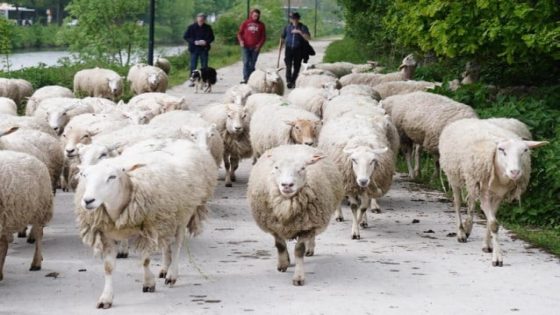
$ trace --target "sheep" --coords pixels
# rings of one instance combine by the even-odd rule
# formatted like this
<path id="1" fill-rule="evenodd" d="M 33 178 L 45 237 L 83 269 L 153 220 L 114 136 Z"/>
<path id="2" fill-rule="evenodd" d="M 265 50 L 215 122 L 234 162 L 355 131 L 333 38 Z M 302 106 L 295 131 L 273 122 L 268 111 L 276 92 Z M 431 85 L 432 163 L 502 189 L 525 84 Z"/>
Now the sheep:
<path id="1" fill-rule="evenodd" d="M 49 86 L 45 86 L 38 89 L 29 97 L 26 106 L 26 116 L 33 116 L 33 114 L 39 105 L 41 101 L 48 98 L 59 97 L 74 98 L 73 92 L 69 89 L 65 87 L 54 85 Z"/>
<path id="2" fill-rule="evenodd" d="M 168 84 L 168 78 L 166 73 L 161 69 L 157 67 L 143 64 L 138 64 L 131 67 L 127 76 L 127 80 L 130 84 L 130 88 L 132 92 L 136 95 L 148 92 L 165 92 L 167 88 Z"/>
<path id="3" fill-rule="evenodd" d="M 303 144 L 311 146 L 315 146 L 321 126 L 321 119 L 314 114 L 299 108 L 280 106 L 278 107 L 268 107 L 258 110 L 251 119 L 250 126 L 250 138 L 254 161 L 262 155 L 265 151 L 283 144 Z"/>
<path id="4" fill-rule="evenodd" d="M 25 228 L 28 224 L 32 225 L 33 237 L 35 241 L 35 251 L 29 271 L 37 271 L 41 269 L 42 257 L 42 245 L 43 227 L 51 220 L 53 212 L 53 196 L 51 183 L 47 166 L 32 155 L 13 151 L 0 151 L 0 173 L 2 177 L 0 184 L 0 226 L 0 282 L 3 278 L 3 269 L 7 253 L 8 245 L 12 240 L 12 234 Z M 25 191 L 25 198 L 21 195 Z"/>
<path id="5" fill-rule="evenodd" d="M 77 72 L 74 77 L 73 85 L 74 93 L 77 95 L 85 94 L 85 96 L 101 97 L 109 99 L 114 101 L 120 98 L 123 92 L 123 79 L 113 70 L 97 68 L 85 69 Z"/>
<path id="6" fill-rule="evenodd" d="M 179 98 L 172 96 L 168 94 L 157 92 L 150 92 L 137 95 L 130 99 L 127 105 L 132 107 L 136 107 L 147 106 L 146 104 L 155 104 L 159 105 L 163 112 L 171 110 L 189 110 L 189 104 L 184 97 Z"/>
<path id="7" fill-rule="evenodd" d="M 502 128 L 510 131 L 516 134 L 524 140 L 532 140 L 532 135 L 530 131 L 527 126 L 522 122 L 516 119 L 512 118 L 490 118 L 485 120 Z"/>
<path id="8" fill-rule="evenodd" d="M 218 131 L 224 142 L 224 153 L 223 157 L 225 172 L 225 187 L 232 187 L 232 182 L 236 181 L 235 171 L 237 170 L 240 159 L 249 158 L 253 155 L 249 135 L 249 123 L 250 119 L 246 108 L 236 104 L 215 104 L 206 108 L 202 113 L 202 117 L 212 124 L 215 124 Z"/>
<path id="9" fill-rule="evenodd" d="M 155 277 L 149 268 L 151 253 L 157 249 L 162 249 L 164 264 L 159 274 L 159 278 L 165 278 L 165 285 L 174 286 L 178 276 L 178 260 L 187 227 L 191 234 L 195 235 L 201 232 L 201 222 L 207 212 L 206 203 L 212 196 L 217 179 L 217 166 L 213 163 L 207 163 L 211 156 L 190 141 L 183 140 L 172 142 L 159 150 L 137 154 L 124 154 L 119 157 L 102 160 L 98 164 L 84 167 L 74 200 L 81 238 L 84 243 L 94 248 L 94 252 L 103 254 L 106 284 L 97 303 L 97 308 L 111 308 L 113 300 L 112 274 L 116 261 L 115 241 L 133 239 L 137 249 L 141 252 L 144 274 L 143 292 L 155 292 Z"/>
<path id="10" fill-rule="evenodd" d="M 12 79 L 0 78 L 0 97 L 6 97 L 11 99 L 18 105 L 22 104 L 23 100 L 30 96 L 33 92 L 33 88 L 30 82 L 22 79 Z"/>
<path id="11" fill-rule="evenodd" d="M 305 281 L 303 262 L 303 256 L 313 256 L 315 251 L 315 236 L 324 231 L 327 227 L 335 209 L 341 203 L 343 196 L 342 179 L 341 175 L 331 160 L 316 149 L 305 145 L 283 145 L 266 152 L 253 168 L 249 179 L 247 196 L 252 210 L 253 217 L 260 228 L 264 231 L 273 235 L 278 253 L 277 271 L 285 272 L 289 266 L 290 260 L 287 249 L 286 240 L 297 239 L 294 252 L 296 263 L 292 283 L 296 286 L 303 286 Z"/>
<path id="12" fill-rule="evenodd" d="M 296 83 L 296 87 L 312 87 L 321 88 L 327 85 L 331 85 L 337 89 L 341 87 L 340 83 L 337 78 L 327 75 L 317 75 L 313 74 L 309 75 L 304 72 L 297 77 Z"/>
<path id="13" fill-rule="evenodd" d="M 0 130 L 0 150 L 8 150 L 22 152 L 34 156 L 46 165 L 51 178 L 51 185 L 54 190 L 57 188 L 64 162 L 64 157 L 62 153 L 62 147 L 58 139 L 50 135 L 37 130 L 21 129 L 16 126 Z"/>
<path id="14" fill-rule="evenodd" d="M 174 111 L 165 113 L 156 117 L 150 122 L 150 126 L 175 126 L 180 127 L 183 133 L 188 133 L 190 137 L 193 141 L 197 141 L 202 147 L 207 147 L 218 167 L 219 167 L 223 158 L 224 148 L 224 143 L 222 138 L 216 128 L 216 125 L 210 123 L 203 119 L 201 114 L 185 111 Z"/>
<path id="15" fill-rule="evenodd" d="M 323 75 L 330 76 L 335 78 L 339 78 L 332 72 L 327 70 L 319 69 L 305 69 L 299 73 L 301 74 L 299 75 L 307 75 L 305 76 L 312 75 Z M 302 65 L 303 67 L 303 62 Z"/>
<path id="16" fill-rule="evenodd" d="M 342 95 L 353 95 L 368 96 L 377 101 L 381 100 L 381 95 L 372 87 L 368 85 L 360 84 L 352 84 L 344 86 L 340 89 L 339 94 Z"/>
<path id="17" fill-rule="evenodd" d="M 395 154 L 391 149 L 391 145 L 387 137 L 387 129 L 385 125 L 377 123 L 367 118 L 342 117 L 325 122 L 319 138 L 318 148 L 324 152 L 327 156 L 331 157 L 342 174 L 344 190 L 350 201 L 353 216 L 352 233 L 352 239 L 360 239 L 359 225 L 367 227 L 367 220 L 366 213 L 373 203 L 373 209 L 378 211 L 379 207 L 376 200 L 386 194 L 392 183 L 392 179 L 395 168 Z M 337 208 L 337 220 L 342 222 L 342 212 Z"/>
<path id="18" fill-rule="evenodd" d="M 403 59 L 402 63 L 399 67 L 399 71 L 386 74 L 368 73 L 354 73 L 346 75 L 340 78 L 340 82 L 343 87 L 350 84 L 366 84 L 371 86 L 375 86 L 381 83 L 386 82 L 395 81 L 410 80 L 413 78 L 417 64 L 417 63 L 412 54 L 410 54 Z"/>
<path id="19" fill-rule="evenodd" d="M 50 135 L 56 137 L 57 135 L 53 129 L 49 126 L 46 120 L 39 119 L 35 117 L 17 116 L 8 115 L 0 113 L 0 129 L 3 129 L 11 127 L 16 126 L 22 129 L 26 129 L 37 130 Z"/>
<path id="20" fill-rule="evenodd" d="M 161 69 L 168 75 L 170 74 L 171 66 L 171 64 L 168 59 L 160 57 L 159 56 L 153 65 Z"/>
<path id="21" fill-rule="evenodd" d="M 412 148 L 414 144 L 419 145 L 425 150 L 434 156 L 435 162 L 435 169 L 434 176 L 439 174 L 438 149 L 439 137 L 444 127 L 450 123 L 457 120 L 467 118 L 476 118 L 477 114 L 470 106 L 457 102 L 447 97 L 431 93 L 418 91 L 412 93 L 392 96 L 387 98 L 382 101 L 382 107 L 387 111 L 398 130 L 401 137 L 401 147 L 406 159 L 410 178 L 415 178 L 420 175 L 419 154 L 418 150 L 415 159 L 415 165 L 412 164 Z"/>
<path id="22" fill-rule="evenodd" d="M 268 68 L 263 70 L 261 69 L 256 69 L 250 76 L 247 83 L 252 89 L 256 93 L 269 93 L 276 94 L 280 95 L 280 96 L 284 94 L 284 82 L 278 72 L 284 68 Z"/>
<path id="23" fill-rule="evenodd" d="M 465 243 L 472 230 L 473 224 L 473 210 L 478 199 L 487 220 L 486 233 L 483 242 L 483 252 L 492 253 L 492 265 L 502 267 L 504 262 L 498 239 L 498 231 L 499 227 L 496 216 L 500 203 L 504 200 L 519 199 L 521 195 L 526 189 L 529 182 L 531 170 L 531 160 L 529 150 L 547 144 L 545 141 L 524 141 L 517 134 L 486 120 L 472 119 L 462 119 L 449 124 L 442 131 L 439 142 L 440 164 L 447 177 L 453 193 L 454 208 L 456 213 L 457 235 L 458 242 Z M 461 201 L 461 191 L 462 187 L 466 188 L 468 199 L 468 209 L 466 221 L 462 222 L 460 211 Z"/>
<path id="24" fill-rule="evenodd" d="M 47 121 L 49 125 L 58 135 L 62 134 L 67 123 L 75 116 L 87 113 L 93 113 L 95 108 L 79 99 L 73 98 L 63 98 L 55 97 L 43 100 L 39 105 L 37 109 L 34 113 L 34 116 Z"/>
<path id="25" fill-rule="evenodd" d="M 405 94 L 417 91 L 426 91 L 434 88 L 437 86 L 441 86 L 441 83 L 432 82 L 424 81 L 419 81 L 410 80 L 406 81 L 396 81 L 386 82 L 379 84 L 374 87 L 374 90 L 378 92 L 382 99 L 386 98 L 393 95 Z"/>
<path id="26" fill-rule="evenodd" d="M 253 92 L 252 88 L 247 84 L 239 84 L 231 87 L 226 90 L 225 94 L 222 100 L 223 103 L 239 103 L 239 105 L 245 105 L 248 98 Z"/>
<path id="27" fill-rule="evenodd" d="M 322 117 L 323 109 L 326 103 L 331 99 L 338 95 L 339 91 L 332 85 L 328 85 L 327 87 L 319 88 L 312 87 L 302 88 L 297 88 L 293 89 L 287 97 L 287 101 L 295 106 L 303 109 L 313 113 L 319 117 Z"/>
<path id="28" fill-rule="evenodd" d="M 244 106 L 246 109 L 249 116 L 250 117 L 258 110 L 264 107 L 275 106 L 285 106 L 289 105 L 288 101 L 283 97 L 276 94 L 262 93 L 256 93 L 249 96 Z"/>
<path id="29" fill-rule="evenodd" d="M 8 115 L 17 116 L 17 105 L 12 99 L 5 97 L 0 97 L 0 113 Z"/>
<path id="30" fill-rule="evenodd" d="M 317 69 L 324 70 L 328 71 L 332 73 L 338 78 L 340 78 L 346 75 L 351 73 L 353 68 L 355 68 L 357 65 L 347 62 L 336 62 L 334 63 L 322 63 L 311 65 L 306 64 L 302 64 L 305 70 L 312 69 Z"/>
<path id="31" fill-rule="evenodd" d="M 378 102 L 369 97 L 365 96 L 341 95 L 330 100 L 323 108 L 323 120 L 326 121 L 342 116 L 348 113 L 352 115 L 360 114 L 367 115 L 372 115 L 376 113 L 381 114 L 385 114 L 385 110 L 379 106 Z"/>

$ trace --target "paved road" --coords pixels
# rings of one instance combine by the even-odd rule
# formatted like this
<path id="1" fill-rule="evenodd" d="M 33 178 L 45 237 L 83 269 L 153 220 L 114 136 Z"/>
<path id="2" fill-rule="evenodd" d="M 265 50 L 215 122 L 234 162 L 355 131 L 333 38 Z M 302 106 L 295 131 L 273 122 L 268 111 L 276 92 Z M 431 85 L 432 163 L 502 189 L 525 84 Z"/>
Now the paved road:
<path id="1" fill-rule="evenodd" d="M 176 286 L 170 290 L 158 279 L 156 293 L 141 293 L 143 274 L 137 255 L 118 261 L 115 276 L 115 296 L 113 309 L 100 311 L 93 308 L 103 286 L 102 261 L 93 257 L 90 249 L 81 243 L 75 224 L 71 193 L 57 193 L 54 218 L 45 231 L 43 271 L 27 272 L 34 249 L 19 238 L 11 245 L 4 272 L 6 276 L 0 284 L 0 314 L 297 314 L 557 314 L 559 309 L 560 267 L 558 259 L 511 237 L 507 231 L 501 231 L 504 254 L 504 268 L 491 268 L 490 255 L 481 251 L 483 227 L 478 221 L 468 243 L 461 244 L 447 234 L 454 231 L 454 215 L 451 206 L 439 192 L 426 191 L 398 175 L 389 194 L 379 201 L 384 211 L 380 214 L 369 214 L 371 227 L 361 232 L 362 240 L 350 240 L 351 221 L 333 222 L 317 240 L 316 256 L 305 259 L 306 286 L 296 287 L 291 285 L 292 267 L 285 273 L 276 272 L 276 255 L 272 237 L 259 230 L 254 223 L 245 197 L 246 185 L 251 165 L 244 160 L 239 171 L 239 182 L 232 188 L 225 188 L 221 182 L 210 205 L 211 212 L 202 236 L 187 241 L 180 263 L 180 277 Z M 216 86 L 214 94 L 193 96 L 191 91 L 183 86 L 172 89 L 169 93 L 189 96 L 197 108 L 219 98 L 226 87 L 239 81 L 241 76 L 240 63 L 219 70 L 221 79 Z M 274 65 L 276 56 L 272 54 L 262 54 L 259 64 Z M 156 271 L 161 260 L 160 255 L 155 255 L 151 270 Z M 328 42 L 315 42 L 314 46 L 320 54 Z M 59 273 L 57 278 L 45 277 L 52 272 Z M 350 219 L 349 210 L 344 208 L 346 218 Z"/>

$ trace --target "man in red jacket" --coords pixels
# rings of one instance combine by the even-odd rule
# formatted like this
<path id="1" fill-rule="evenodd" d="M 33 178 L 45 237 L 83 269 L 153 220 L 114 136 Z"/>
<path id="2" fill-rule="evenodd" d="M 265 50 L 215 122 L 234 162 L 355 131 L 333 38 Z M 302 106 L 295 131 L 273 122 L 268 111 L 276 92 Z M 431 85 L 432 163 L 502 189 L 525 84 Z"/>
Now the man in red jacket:
<path id="1" fill-rule="evenodd" d="M 250 75 L 254 70 L 261 47 L 263 46 L 266 39 L 266 35 L 265 24 L 260 21 L 260 10 L 254 8 L 250 13 L 248 19 L 243 22 L 240 27 L 237 36 L 239 43 L 243 50 L 243 61 L 244 65 L 243 70 L 243 81 L 240 83 L 246 83 Z"/>

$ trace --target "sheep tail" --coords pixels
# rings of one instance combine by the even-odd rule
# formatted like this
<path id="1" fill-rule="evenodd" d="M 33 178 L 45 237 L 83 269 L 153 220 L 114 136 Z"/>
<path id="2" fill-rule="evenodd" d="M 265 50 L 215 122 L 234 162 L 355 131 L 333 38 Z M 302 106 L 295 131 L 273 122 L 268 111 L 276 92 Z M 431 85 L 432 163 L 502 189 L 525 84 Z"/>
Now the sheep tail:
<path id="1" fill-rule="evenodd" d="M 187 223 L 187 228 L 189 232 L 192 236 L 196 236 L 200 234 L 202 231 L 202 222 L 207 216 L 208 212 L 208 208 L 204 205 L 199 205 L 196 209 L 188 224 Z"/>

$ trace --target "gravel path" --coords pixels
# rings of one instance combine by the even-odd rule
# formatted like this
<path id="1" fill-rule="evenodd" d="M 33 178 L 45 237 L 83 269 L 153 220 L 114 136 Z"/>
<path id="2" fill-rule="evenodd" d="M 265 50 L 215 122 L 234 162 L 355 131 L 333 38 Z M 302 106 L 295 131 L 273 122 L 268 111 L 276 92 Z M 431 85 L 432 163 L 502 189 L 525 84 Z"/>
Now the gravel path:
<path id="1" fill-rule="evenodd" d="M 10 247 L 4 271 L 5 277 L 0 283 L 0 314 L 281 314 L 556 314 L 560 308 L 560 267 L 558 259 L 517 240 L 504 230 L 500 232 L 504 255 L 504 268 L 491 267 L 490 255 L 480 251 L 484 228 L 478 220 L 468 244 L 461 244 L 447 234 L 455 232 L 454 215 L 450 204 L 440 192 L 427 191 L 397 174 L 392 190 L 380 202 L 383 210 L 381 214 L 369 214 L 370 227 L 361 232 L 362 240 L 350 240 L 351 223 L 349 209 L 345 206 L 344 211 L 347 220 L 341 223 L 333 221 L 328 229 L 317 238 L 316 256 L 305 259 L 306 286 L 296 287 L 291 285 L 292 267 L 285 273 L 276 272 L 276 253 L 272 237 L 259 230 L 253 221 L 245 196 L 247 181 L 251 166 L 250 161 L 243 161 L 238 174 L 238 181 L 233 188 L 225 188 L 220 182 L 210 207 L 210 217 L 201 236 L 187 241 L 180 261 L 180 276 L 175 288 L 166 288 L 158 279 L 156 293 L 141 293 L 143 275 L 138 255 L 118 261 L 114 278 L 115 296 L 113 309 L 105 311 L 95 310 L 95 304 L 104 283 L 102 261 L 93 257 L 91 249 L 81 243 L 76 227 L 71 193 L 57 192 L 54 218 L 45 231 L 43 270 L 36 272 L 28 272 L 34 248 L 19 238 Z M 238 82 L 241 77 L 241 64 L 237 64 L 219 70 L 220 79 L 212 94 L 191 95 L 193 90 L 184 86 L 174 87 L 169 93 L 187 96 L 197 108 L 219 99 L 227 87 Z M 276 53 L 266 53 L 259 58 L 259 66 L 276 64 Z M 313 44 L 319 54 L 313 61 L 318 62 L 328 41 L 318 41 Z M 152 271 L 157 272 L 161 259 L 160 255 L 154 255 Z M 292 257 L 294 242 L 289 243 Z"/>

